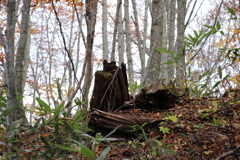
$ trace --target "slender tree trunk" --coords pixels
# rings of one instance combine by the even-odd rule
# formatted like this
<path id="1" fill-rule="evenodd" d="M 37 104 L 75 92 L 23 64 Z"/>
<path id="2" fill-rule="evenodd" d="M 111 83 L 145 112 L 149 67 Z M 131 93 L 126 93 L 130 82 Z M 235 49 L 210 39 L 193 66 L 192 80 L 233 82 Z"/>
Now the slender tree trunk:
<path id="1" fill-rule="evenodd" d="M 124 63 L 124 36 L 123 31 L 122 16 L 122 0 L 118 0 L 121 1 L 121 5 L 119 9 L 118 26 L 118 45 L 119 61 L 119 65 L 122 63 Z"/>
<path id="2" fill-rule="evenodd" d="M 141 60 L 142 61 L 141 64 L 143 65 L 141 69 L 141 82 L 142 80 L 143 79 L 146 68 L 145 64 L 146 62 L 145 58 L 145 54 L 149 55 L 146 42 L 147 38 L 148 21 L 148 11 L 150 2 L 149 0 L 145 0 L 145 4 L 144 19 L 144 26 L 143 41 L 143 52 L 144 54 Z"/>
<path id="3" fill-rule="evenodd" d="M 93 0 L 95 1 L 89 0 L 85 0 L 86 11 L 85 18 L 87 26 L 87 38 L 86 55 L 87 62 L 86 67 L 86 74 L 84 82 L 84 87 L 83 85 L 84 91 L 83 100 L 87 100 L 90 86 L 91 85 L 93 68 L 92 67 L 92 51 L 94 39 L 95 28 L 97 11 L 98 0 Z"/>
<path id="4" fill-rule="evenodd" d="M 114 27 L 113 39 L 112 44 L 111 58 L 110 59 L 111 61 L 115 61 L 115 50 L 116 42 L 116 38 L 118 27 L 118 16 L 119 18 L 118 14 L 119 16 L 119 12 L 121 5 L 122 1 L 120 1 L 118 0 L 116 12 L 116 17 Z"/>
<path id="5" fill-rule="evenodd" d="M 24 59 L 23 72 L 24 70 L 23 75 L 23 81 L 22 79 L 23 89 L 25 88 L 25 87 L 27 75 L 28 70 L 30 62 L 30 51 L 31 35 L 31 26 L 30 13 L 29 15 L 29 19 L 27 31 L 27 38 L 26 45 L 24 53 Z"/>
<path id="6" fill-rule="evenodd" d="M 24 56 L 28 53 L 29 55 L 29 50 L 27 50 L 26 45 L 30 35 L 28 35 L 29 30 L 30 18 L 30 8 L 31 0 L 25 0 L 23 1 L 22 16 L 22 20 L 20 34 L 20 38 L 18 44 L 18 48 L 16 56 L 16 68 L 15 66 L 16 74 L 16 87 L 17 95 L 20 96 L 23 94 L 25 84 L 24 83 L 24 74 L 26 77 L 27 70 L 24 70 L 24 65 L 27 66 L 29 65 L 24 61 L 24 60 L 26 56 Z M 22 119 L 23 123 L 24 124 L 28 124 L 27 118 L 26 117 L 25 112 L 23 108 L 23 103 L 22 99 L 20 99 L 19 106 L 16 107 L 16 115 L 15 115 L 13 120 L 15 120 Z"/>
<path id="7" fill-rule="evenodd" d="M 76 51 L 77 57 L 76 56 L 75 66 L 76 72 L 77 74 L 79 64 L 80 62 L 80 50 L 81 44 L 80 46 L 81 36 L 83 39 L 83 43 L 86 48 L 86 45 L 84 35 L 82 31 L 82 23 L 84 11 L 83 13 L 83 8 L 82 6 L 79 12 L 81 13 L 79 17 L 78 9 L 77 11 L 76 6 L 74 6 L 74 7 L 76 14 L 79 26 L 78 36 L 77 41 L 77 53 Z M 75 83 L 74 82 L 73 88 L 76 89 L 76 85 L 79 85 Z M 70 97 L 72 93 L 70 93 L 69 97 L 70 99 Z"/>
<path id="8" fill-rule="evenodd" d="M 168 50 L 173 51 L 174 51 L 175 34 L 175 24 L 176 8 L 176 0 L 170 0 L 169 4 L 168 13 L 169 17 L 168 15 L 168 22 L 167 20 L 168 24 Z M 168 65 L 168 74 L 170 79 L 172 79 L 174 76 L 174 67 L 175 69 L 174 63 Z M 169 56 L 168 59 L 168 61 L 173 61 L 173 57 Z"/>
<path id="9" fill-rule="evenodd" d="M 72 57 L 72 51 L 73 48 L 71 47 L 73 36 L 73 26 L 75 14 L 74 9 L 73 7 L 72 17 L 70 31 L 70 35 L 68 47 L 69 52 L 69 56 L 72 58 L 69 59 L 74 59 Z M 70 60 L 67 62 L 68 70 L 69 78 L 68 93 L 70 93 L 72 89 L 74 82 L 72 72 L 73 74 L 73 71 L 71 66 L 71 62 Z M 68 97 L 69 99 L 69 96 Z"/>
<path id="10" fill-rule="evenodd" d="M 167 26 L 166 22 L 167 20 L 166 13 L 167 13 L 166 10 L 166 1 L 164 0 L 162 0 L 162 42 L 161 47 L 166 49 L 167 47 L 167 36 L 166 31 L 167 33 L 166 24 Z M 161 53 L 161 66 L 160 77 L 164 79 L 163 83 L 166 85 L 168 84 L 170 80 L 169 81 L 168 69 L 168 65 L 163 63 L 169 62 L 168 61 L 169 54 L 163 53 Z"/>
<path id="11" fill-rule="evenodd" d="M 14 58 L 14 35 L 15 31 L 16 15 L 15 11 L 16 12 L 15 8 L 16 4 L 15 0 L 8 0 L 7 3 L 7 26 L 5 34 L 6 38 L 6 55 L 7 73 L 7 80 L 8 90 L 7 94 L 8 100 L 8 105 L 7 103 L 8 109 L 9 107 L 11 111 L 9 116 L 8 117 L 9 121 L 8 123 L 15 121 L 11 118 L 15 117 L 14 112 L 16 105 L 16 96 L 15 77 Z M 11 138 L 12 134 L 11 136 L 8 138 Z"/>
<path id="12" fill-rule="evenodd" d="M 184 40 L 183 38 L 185 29 L 185 25 L 186 9 L 186 0 L 177 0 L 178 11 L 177 14 L 177 38 L 175 48 L 175 54 L 180 57 L 176 66 L 176 72 L 177 82 L 178 80 L 180 85 L 185 83 L 185 72 L 186 68 L 185 63 L 185 57 L 184 44 Z"/>
<path id="13" fill-rule="evenodd" d="M 6 61 L 7 69 L 7 82 L 8 88 L 7 97 L 8 101 L 7 102 L 7 106 L 10 110 L 10 112 L 8 116 L 7 117 L 7 132 L 8 140 L 17 134 L 14 131 L 14 130 L 16 126 L 10 127 L 13 122 L 15 121 L 15 117 L 17 113 L 16 111 L 17 103 L 17 99 L 15 82 L 15 78 L 14 57 L 14 38 L 16 19 L 16 1 L 14 0 L 8 0 L 7 3 L 7 27 L 5 32 L 6 40 Z M 9 152 L 14 152 L 14 148 L 15 144 L 11 142 L 7 145 L 9 145 Z M 14 155 L 9 159 L 12 160 L 18 156 Z"/>
<path id="14" fill-rule="evenodd" d="M 151 29 L 150 50 L 150 56 L 148 60 L 147 67 L 146 71 L 143 78 L 143 81 L 141 82 L 143 86 L 147 86 L 156 82 L 159 80 L 160 70 L 161 57 L 161 53 L 155 49 L 161 47 L 162 41 L 162 35 L 163 29 L 162 31 L 163 25 L 163 20 L 162 1 L 160 0 L 153 0 L 152 3 L 152 25 Z"/>
<path id="15" fill-rule="evenodd" d="M 138 18 L 138 14 L 136 6 L 136 1 L 134 0 L 132 0 L 133 11 L 134 15 L 134 21 L 136 33 L 136 35 L 138 39 L 138 48 L 140 57 L 141 67 L 141 75 L 143 75 L 144 71 L 143 73 L 145 66 L 145 53 L 144 51 L 142 38 L 140 32 Z"/>
<path id="16" fill-rule="evenodd" d="M 128 73 L 129 83 L 132 84 L 134 83 L 134 79 L 133 75 L 134 77 L 133 66 L 132 58 L 131 47 L 131 41 L 130 36 L 131 36 L 130 32 L 129 17 L 129 0 L 125 0 L 124 3 L 125 23 L 125 29 L 126 41 L 125 39 L 126 47 L 127 58 L 128 68 Z"/>
<path id="17" fill-rule="evenodd" d="M 107 0 L 103 0 L 102 3 L 102 13 L 103 17 L 102 22 L 102 31 L 103 37 L 102 35 L 103 41 L 103 59 L 107 60 L 108 62 L 108 34 L 107 25 L 108 21 L 107 16 Z"/>

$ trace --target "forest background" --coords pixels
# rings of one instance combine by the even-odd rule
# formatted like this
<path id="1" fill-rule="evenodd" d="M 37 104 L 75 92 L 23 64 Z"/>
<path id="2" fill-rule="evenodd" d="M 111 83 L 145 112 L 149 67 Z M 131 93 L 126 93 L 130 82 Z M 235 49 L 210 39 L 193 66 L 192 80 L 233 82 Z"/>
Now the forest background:
<path id="1" fill-rule="evenodd" d="M 148 86 L 163 78 L 166 85 L 175 77 L 177 86 L 182 89 L 188 86 L 192 97 L 213 96 L 220 96 L 226 89 L 239 87 L 240 76 L 239 55 L 240 38 L 239 23 L 239 7 L 240 1 L 229 0 L 208 2 L 208 7 L 202 5 L 207 2 L 193 0 L 160 0 L 130 1 L 126 0 L 108 1 L 88 0 L 84 1 L 76 0 L 58 0 L 54 1 L 48 0 L 26 0 L 20 1 L 10 0 L 6 1 L 2 0 L 0 4 L 1 19 L 0 26 L 0 49 L 1 71 L 1 93 L 6 94 L 8 98 L 7 107 L 12 110 L 7 118 L 10 123 L 21 119 L 21 124 L 33 123 L 32 117 L 38 114 L 34 112 L 36 105 L 36 97 L 46 100 L 47 104 L 56 109 L 61 103 L 67 108 L 75 101 L 87 104 L 90 96 L 94 77 L 94 71 L 102 69 L 102 60 L 115 61 L 120 65 L 123 61 L 127 66 L 127 72 L 130 86 L 137 83 L 143 86 Z M 30 117 L 25 117 L 28 112 Z"/>

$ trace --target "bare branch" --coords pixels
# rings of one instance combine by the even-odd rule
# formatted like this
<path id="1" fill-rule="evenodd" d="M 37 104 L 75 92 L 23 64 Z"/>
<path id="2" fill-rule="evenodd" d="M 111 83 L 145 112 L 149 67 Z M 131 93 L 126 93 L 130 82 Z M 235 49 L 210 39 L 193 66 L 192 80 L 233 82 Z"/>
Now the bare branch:
<path id="1" fill-rule="evenodd" d="M 197 56 L 202 49 L 205 44 L 207 40 L 211 34 L 209 34 L 205 39 L 201 46 L 200 46 L 198 50 L 193 56 L 190 60 L 191 61 Z M 222 4 L 223 4 L 223 0 L 221 2 L 217 13 L 213 24 L 212 26 L 214 27 L 216 23 L 218 18 L 217 18 L 220 12 Z M 185 65 L 187 66 L 189 63 L 189 62 Z"/>
<path id="2" fill-rule="evenodd" d="M 78 82 L 78 81 L 75 70 L 74 64 L 71 56 L 69 51 L 66 46 L 66 42 L 63 31 L 62 30 L 62 25 L 58 17 L 57 10 L 56 12 L 55 6 L 53 1 L 52 0 L 52 4 L 55 15 L 57 20 L 59 24 L 60 32 L 63 40 L 64 46 L 64 48 L 68 55 L 68 57 L 71 63 L 74 74 L 74 77 L 77 84 Z"/>
<path id="3" fill-rule="evenodd" d="M 79 14 L 77 10 L 76 4 L 74 0 L 72 0 L 73 4 L 74 4 L 74 8 L 76 13 L 79 25 L 80 31 L 83 36 L 82 35 L 84 45 L 86 49 L 86 42 L 84 34 L 82 30 L 82 25 L 81 27 L 82 21 L 79 16 Z"/>
<path id="4" fill-rule="evenodd" d="M 228 152 L 216 158 L 216 160 L 222 160 L 229 156 L 235 155 L 236 156 L 240 156 L 240 154 L 236 152 L 240 149 L 240 146 L 236 147 L 235 149 Z"/>

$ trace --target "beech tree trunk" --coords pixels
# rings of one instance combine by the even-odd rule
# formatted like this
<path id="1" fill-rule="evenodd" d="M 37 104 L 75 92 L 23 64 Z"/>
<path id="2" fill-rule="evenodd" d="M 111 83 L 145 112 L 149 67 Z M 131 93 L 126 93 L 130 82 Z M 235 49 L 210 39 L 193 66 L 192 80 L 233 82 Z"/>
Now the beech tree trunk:
<path id="1" fill-rule="evenodd" d="M 116 57 L 115 56 L 116 39 L 118 27 L 118 23 L 119 13 L 122 2 L 121 0 L 118 0 L 117 3 L 116 13 L 114 25 L 113 39 L 112 42 L 112 49 L 111 54 L 110 61 L 115 61 Z"/>
<path id="2" fill-rule="evenodd" d="M 131 49 L 131 38 L 130 40 L 131 35 L 130 31 L 129 16 L 129 0 L 125 0 L 124 2 L 125 24 L 125 33 L 126 31 L 125 35 L 126 37 L 125 41 L 126 47 L 127 59 L 128 69 L 128 73 L 129 83 L 132 84 L 134 83 L 134 78 L 133 63 Z"/>
<path id="3" fill-rule="evenodd" d="M 122 17 L 122 0 L 118 0 L 121 1 L 121 4 L 119 9 L 118 26 L 118 49 L 119 61 L 119 65 L 122 63 L 124 63 L 124 37 L 123 30 Z"/>
<path id="4" fill-rule="evenodd" d="M 143 46 L 143 42 L 140 32 L 138 17 L 138 14 L 136 6 L 137 5 L 135 0 L 132 0 L 133 11 L 134 15 L 134 20 L 136 35 L 138 39 L 138 42 L 137 42 L 139 53 L 141 65 L 142 70 L 141 71 L 141 75 L 143 75 L 143 73 L 145 66 L 145 55 L 144 51 L 145 53 Z"/>
<path id="5" fill-rule="evenodd" d="M 29 26 L 30 22 L 30 8 L 31 0 L 25 0 L 23 1 L 22 18 L 21 28 L 20 34 L 20 38 L 18 44 L 18 48 L 16 56 L 16 64 L 15 68 L 16 76 L 16 87 L 17 95 L 18 97 L 22 96 L 24 89 L 25 85 L 25 81 L 27 73 L 27 71 L 29 63 L 26 58 L 30 56 L 29 55 L 30 46 L 28 46 L 27 42 L 30 43 L 30 30 Z M 25 112 L 23 108 L 23 102 L 21 98 L 19 101 L 18 107 L 16 107 L 15 116 L 13 117 L 12 118 L 13 121 L 17 120 L 22 119 L 23 124 L 28 124 L 28 121 L 25 115 Z"/>
<path id="6" fill-rule="evenodd" d="M 16 105 L 17 100 L 16 97 L 15 75 L 14 60 L 14 46 L 15 42 L 14 35 L 15 31 L 16 15 L 16 7 L 15 9 L 16 4 L 15 0 L 9 0 L 7 3 L 7 13 L 8 11 L 7 18 L 7 26 L 5 34 L 6 38 L 6 55 L 7 73 L 7 83 L 8 87 L 7 98 L 8 98 L 7 107 L 12 110 L 12 111 L 8 117 L 8 119 L 9 123 L 13 122 L 12 118 L 15 117 L 14 113 L 13 111 Z M 10 139 L 12 135 L 9 131 L 8 133 L 10 133 L 8 136 Z"/>
<path id="7" fill-rule="evenodd" d="M 7 135 L 9 139 L 15 136 L 18 136 L 18 126 L 28 123 L 23 107 L 22 100 L 17 98 L 18 97 L 23 94 L 24 80 L 24 60 L 26 49 L 26 44 L 28 41 L 28 32 L 29 16 L 30 6 L 31 0 L 25 0 L 23 1 L 22 24 L 21 22 L 20 37 L 16 59 L 16 66 L 15 63 L 15 56 L 14 58 L 15 50 L 15 33 L 17 14 L 17 6 L 15 0 L 7 0 L 7 25 L 5 34 L 6 40 L 5 53 L 6 51 L 6 69 L 7 77 L 6 79 L 8 88 L 7 95 L 8 103 L 7 101 L 7 106 L 9 109 L 9 114 L 7 117 Z M 9 152 L 15 152 L 14 147 L 19 147 L 19 143 L 15 142 L 9 142 Z M 16 159 L 19 157 L 16 153 L 9 158 L 11 160 Z M 20 100 L 20 103 L 17 101 Z M 15 123 L 15 125 L 11 124 Z M 17 77 L 17 82 L 16 80 Z"/>
<path id="8" fill-rule="evenodd" d="M 186 72 L 185 59 L 184 42 L 183 35 L 184 37 L 185 26 L 186 8 L 186 0 L 177 0 L 178 13 L 177 14 L 177 38 L 175 46 L 175 52 L 176 56 L 181 55 L 176 66 L 176 73 L 177 81 L 179 81 L 179 85 L 181 85 L 185 83 L 185 70 Z"/>
<path id="9" fill-rule="evenodd" d="M 161 47 L 163 48 L 167 48 L 167 32 L 166 25 L 167 27 L 166 20 L 167 22 L 166 12 L 167 14 L 166 9 L 166 1 L 164 0 L 162 2 L 162 42 Z M 161 53 L 161 64 L 160 68 L 161 72 L 160 73 L 160 77 L 165 79 L 164 82 L 165 86 L 166 85 L 170 82 L 170 79 L 168 73 L 168 65 L 163 63 L 169 62 L 168 61 L 169 54 L 163 53 Z"/>
<path id="10" fill-rule="evenodd" d="M 141 83 L 142 83 L 143 86 L 148 86 L 153 83 L 157 82 L 159 79 L 160 74 L 161 54 L 160 52 L 156 50 L 156 48 L 160 48 L 162 44 L 162 35 L 163 29 L 162 31 L 163 25 L 163 17 L 162 0 L 153 0 L 152 3 L 152 20 L 151 33 L 151 37 L 150 42 L 151 40 L 150 49 L 150 57 L 149 57 L 145 73 Z"/>
<path id="11" fill-rule="evenodd" d="M 96 18 L 97 12 L 98 0 L 93 0 L 95 1 L 90 0 L 86 0 L 85 3 L 86 7 L 86 11 L 85 18 L 87 26 L 87 37 L 86 54 L 87 63 L 86 66 L 86 74 L 84 82 L 84 87 L 83 85 L 84 91 L 83 100 L 88 100 L 88 95 L 92 79 L 93 66 L 92 65 L 92 51 L 94 38 L 95 30 Z"/>
<path id="12" fill-rule="evenodd" d="M 102 31 L 103 37 L 102 35 L 103 43 L 103 59 L 109 60 L 108 59 L 108 37 L 107 22 L 108 22 L 107 17 L 107 0 L 103 0 L 102 3 L 102 17 L 103 15 L 102 24 Z"/>
<path id="13" fill-rule="evenodd" d="M 103 62 L 103 71 L 97 71 L 95 74 L 95 81 L 93 93 L 90 103 L 90 108 L 93 109 L 93 108 L 109 112 L 109 111 L 113 111 L 122 106 L 124 102 L 129 100 L 128 84 L 127 80 L 126 69 L 125 65 L 122 62 L 121 67 L 117 67 L 115 62 L 112 62 L 108 63 L 105 59 Z"/>
<path id="14" fill-rule="evenodd" d="M 174 51 L 175 34 L 175 27 L 176 11 L 176 0 L 170 0 L 168 9 L 168 22 L 167 20 L 168 24 L 168 50 L 170 51 Z M 175 71 L 174 68 L 175 68 L 174 63 L 168 65 L 168 75 L 171 80 L 174 76 Z M 169 56 L 168 57 L 168 61 L 173 61 L 173 57 Z"/>

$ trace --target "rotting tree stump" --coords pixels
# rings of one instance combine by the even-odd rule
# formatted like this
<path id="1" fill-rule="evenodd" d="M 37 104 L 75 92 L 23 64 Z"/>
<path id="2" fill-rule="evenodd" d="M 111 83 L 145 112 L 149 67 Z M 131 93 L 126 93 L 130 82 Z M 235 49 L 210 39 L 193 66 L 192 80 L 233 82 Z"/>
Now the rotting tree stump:
<path id="1" fill-rule="evenodd" d="M 108 63 L 105 59 L 103 62 L 103 71 L 97 71 L 95 74 L 95 80 L 93 94 L 90 103 L 90 108 L 93 109 L 97 109 L 108 112 L 113 111 L 122 106 L 125 101 L 129 101 L 128 82 L 127 83 L 126 67 L 122 62 L 121 67 L 117 67 L 115 62 L 112 62 Z"/>
<path id="2" fill-rule="evenodd" d="M 178 97 L 173 94 L 169 91 L 170 85 L 166 86 L 166 87 L 162 85 L 163 80 L 161 79 L 156 83 L 144 88 L 136 95 L 135 99 L 130 101 L 129 98 L 128 86 L 127 82 L 126 69 L 125 65 L 121 64 L 121 68 L 116 66 L 116 62 L 112 62 L 108 63 L 105 59 L 103 62 L 103 71 L 97 71 L 95 74 L 95 84 L 93 93 L 90 104 L 91 112 L 90 110 L 91 116 L 89 123 L 89 127 L 95 132 L 100 132 L 105 136 L 118 126 L 117 133 L 114 133 L 113 137 L 130 138 L 137 137 L 142 133 L 138 131 L 133 132 L 129 132 L 132 128 L 129 126 L 141 126 L 145 123 L 147 123 L 144 127 L 145 131 L 150 131 L 159 132 L 159 123 L 165 121 L 161 119 L 154 119 L 142 118 L 135 116 L 129 116 L 119 115 L 118 111 L 128 109 L 133 109 L 133 107 L 148 111 L 149 110 L 155 110 L 168 109 L 175 106 L 174 105 L 177 101 Z"/>

